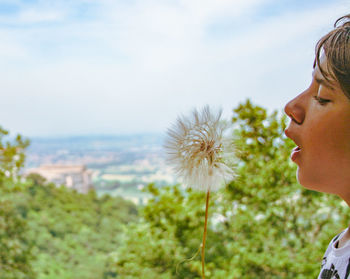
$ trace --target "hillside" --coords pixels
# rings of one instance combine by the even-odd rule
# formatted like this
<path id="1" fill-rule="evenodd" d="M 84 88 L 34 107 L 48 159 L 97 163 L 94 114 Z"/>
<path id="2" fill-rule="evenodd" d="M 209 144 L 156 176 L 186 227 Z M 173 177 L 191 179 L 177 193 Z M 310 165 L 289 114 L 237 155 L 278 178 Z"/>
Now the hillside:
<path id="1" fill-rule="evenodd" d="M 115 196 L 120 195 L 137 203 L 146 196 L 140 191 L 149 183 L 154 183 L 159 186 L 175 183 L 170 169 L 166 165 L 164 159 L 164 152 L 162 151 L 163 137 L 159 134 L 139 134 L 137 135 L 103 136 L 84 136 L 76 137 L 46 138 L 31 138 L 31 143 L 27 152 L 26 169 L 49 164 L 72 165 L 84 165 L 93 171 L 93 184 L 98 196 L 107 193 Z"/>

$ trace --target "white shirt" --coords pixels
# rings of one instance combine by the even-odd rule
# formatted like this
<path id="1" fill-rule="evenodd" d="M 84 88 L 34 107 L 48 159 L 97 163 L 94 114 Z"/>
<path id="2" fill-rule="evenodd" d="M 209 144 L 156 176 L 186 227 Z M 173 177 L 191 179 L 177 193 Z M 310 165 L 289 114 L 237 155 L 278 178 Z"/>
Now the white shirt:
<path id="1" fill-rule="evenodd" d="M 324 255 L 322 262 L 321 270 L 318 279 L 350 279 L 350 242 L 347 242 L 342 248 L 337 248 L 338 242 L 344 235 L 348 231 L 346 229 L 335 237 L 331 241 Z"/>

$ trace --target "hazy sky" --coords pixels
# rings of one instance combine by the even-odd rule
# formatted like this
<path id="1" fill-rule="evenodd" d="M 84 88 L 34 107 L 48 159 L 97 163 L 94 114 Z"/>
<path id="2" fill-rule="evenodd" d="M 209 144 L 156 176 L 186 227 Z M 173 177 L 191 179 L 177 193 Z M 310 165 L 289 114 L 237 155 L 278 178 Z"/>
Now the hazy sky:
<path id="1" fill-rule="evenodd" d="M 22 0 L 0 0 L 0 85 L 1 90 L 0 125 L 14 133 L 19 133 L 28 136 L 137 133 L 142 132 L 162 132 L 182 113 L 186 114 L 193 108 L 207 104 L 223 108 L 225 117 L 230 119 L 234 106 L 249 98 L 255 103 L 268 108 L 281 110 L 286 102 L 306 87 L 310 83 L 315 43 L 323 34 L 331 29 L 334 22 L 338 17 L 350 12 L 349 1 L 331 0 L 153 0 Z"/>

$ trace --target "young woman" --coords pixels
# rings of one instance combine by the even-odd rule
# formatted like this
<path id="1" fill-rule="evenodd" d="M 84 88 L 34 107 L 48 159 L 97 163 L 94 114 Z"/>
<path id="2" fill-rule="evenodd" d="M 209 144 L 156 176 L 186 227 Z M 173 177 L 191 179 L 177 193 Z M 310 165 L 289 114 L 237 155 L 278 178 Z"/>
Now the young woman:
<path id="1" fill-rule="evenodd" d="M 339 195 L 350 207 L 350 14 L 339 18 L 334 25 L 334 29 L 320 39 L 316 46 L 316 53 L 311 84 L 307 89 L 288 103 L 285 107 L 285 112 L 291 120 L 285 134 L 294 141 L 297 147 L 292 150 L 291 159 L 298 165 L 297 177 L 300 184 L 309 189 Z M 318 278 L 322 279 L 335 278 L 348 278 L 350 271 L 350 230 L 346 229 L 332 240 L 324 255 L 321 272 Z"/>

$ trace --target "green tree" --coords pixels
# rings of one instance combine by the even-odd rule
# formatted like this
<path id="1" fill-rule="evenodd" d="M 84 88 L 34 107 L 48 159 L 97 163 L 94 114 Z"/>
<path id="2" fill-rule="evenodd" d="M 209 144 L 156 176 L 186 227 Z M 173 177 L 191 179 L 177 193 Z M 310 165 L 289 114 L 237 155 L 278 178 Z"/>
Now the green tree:
<path id="1" fill-rule="evenodd" d="M 30 143 L 19 136 L 12 140 L 5 141 L 8 132 L 0 128 L 0 279 L 71 279 L 75 278 L 94 279 L 102 278 L 106 261 L 110 253 L 114 251 L 124 239 L 127 224 L 134 222 L 137 218 L 138 211 L 135 205 L 119 197 L 112 197 L 108 196 L 98 197 L 94 190 L 86 194 L 81 194 L 64 186 L 58 187 L 51 183 L 46 182 L 44 178 L 37 174 L 32 174 L 25 178 L 20 175 L 25 159 L 25 149 Z"/>
<path id="2" fill-rule="evenodd" d="M 126 224 L 134 221 L 137 217 L 137 210 L 135 205 L 118 197 L 114 198 L 109 196 L 97 197 L 95 191 L 91 191 L 87 194 L 81 194 L 64 186 L 58 187 L 51 183 L 37 184 L 37 182 L 42 183 L 43 179 L 36 175 L 28 177 L 32 180 L 24 194 L 29 196 L 27 217 L 28 227 L 27 235 L 35 244 L 34 251 L 37 256 L 32 265 L 38 279 L 71 279 L 75 278 L 94 279 L 102 278 L 107 257 L 113 250 L 117 248 L 124 237 Z"/>
<path id="3" fill-rule="evenodd" d="M 180 278 L 199 278 L 201 273 L 201 264 L 198 258 L 192 261 L 185 261 L 193 256 L 199 248 L 202 238 L 202 230 L 204 223 L 205 195 L 202 193 L 191 192 L 190 190 L 185 191 L 179 186 L 157 188 L 151 183 L 145 190 L 153 195 L 141 212 L 141 218 L 139 222 L 130 226 L 123 246 L 111 255 L 105 278 L 126 278 L 130 279 L 143 278 L 156 278 L 162 279 L 179 277 Z M 209 228 L 207 245 L 212 250 L 220 250 L 221 245 L 215 245 L 215 234 Z M 211 206 L 215 205 L 211 202 Z"/>
<path id="4" fill-rule="evenodd" d="M 24 186 L 20 179 L 19 173 L 24 164 L 25 156 L 24 151 L 30 142 L 24 139 L 19 135 L 12 141 L 6 139 L 8 132 L 0 127 L 0 278 L 8 279 L 35 278 L 30 263 L 33 257 L 31 251 L 32 245 L 26 236 L 27 226 L 25 219 L 25 204 L 21 194 Z"/>

